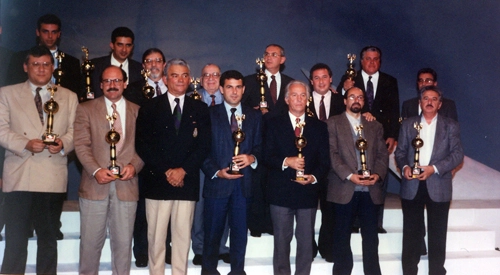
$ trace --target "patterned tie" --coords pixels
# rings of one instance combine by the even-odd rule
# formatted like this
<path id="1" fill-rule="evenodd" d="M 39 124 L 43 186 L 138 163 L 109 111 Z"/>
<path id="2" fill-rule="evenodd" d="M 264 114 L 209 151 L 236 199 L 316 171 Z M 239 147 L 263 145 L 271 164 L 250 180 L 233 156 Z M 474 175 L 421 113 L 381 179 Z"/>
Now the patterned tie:
<path id="1" fill-rule="evenodd" d="M 116 116 L 116 120 L 114 122 L 114 127 L 115 131 L 119 133 L 120 137 L 120 141 L 116 144 L 116 148 L 117 152 L 120 152 L 123 147 L 124 141 L 124 135 L 121 120 L 120 115 L 116 108 L 116 104 L 112 103 L 113 114 L 117 115 Z"/>
<path id="2" fill-rule="evenodd" d="M 231 117 L 230 118 L 231 122 L 230 127 L 231 125 L 231 132 L 233 132 L 237 131 L 238 127 L 237 121 L 235 115 L 235 111 L 238 109 L 234 108 L 232 108 L 230 109 L 231 113 Z"/>
<path id="3" fill-rule="evenodd" d="M 326 119 L 326 111 L 324 103 L 324 96 L 321 97 L 321 98 L 319 110 L 319 117 L 321 121 L 326 121 L 327 117 Z"/>
<path id="4" fill-rule="evenodd" d="M 300 122 L 300 118 L 297 117 L 296 120 L 295 133 L 296 137 L 300 137 L 301 133 L 301 128 L 298 126 Z"/>
<path id="5" fill-rule="evenodd" d="M 211 102 L 210 106 L 214 106 L 215 104 L 215 97 L 217 96 L 213 95 L 210 95 L 212 101 Z"/>
<path id="6" fill-rule="evenodd" d="M 374 99 L 374 89 L 372 81 L 371 82 L 372 76 L 369 76 L 369 79 L 367 83 L 366 94 L 369 110 L 373 109 L 372 108 L 372 106 Z"/>
<path id="7" fill-rule="evenodd" d="M 180 127 L 180 124 L 182 115 L 181 110 L 179 103 L 179 98 L 175 98 L 174 100 L 176 103 L 176 107 L 175 105 L 173 114 L 174 118 L 174 123 L 176 131 L 177 134 Z"/>
<path id="8" fill-rule="evenodd" d="M 273 102 L 274 103 L 276 103 L 277 99 L 277 83 L 274 75 L 272 75 L 271 78 L 272 79 L 270 85 L 270 91 Z"/>
<path id="9" fill-rule="evenodd" d="M 36 94 L 34 99 L 39 116 L 39 118 L 41 122 L 42 125 L 44 125 L 44 118 L 42 106 L 42 100 L 40 95 L 40 91 L 43 89 L 41 87 L 37 87 L 35 91 L 36 91 Z"/>
<path id="10" fill-rule="evenodd" d="M 157 97 L 161 95 L 162 94 L 159 84 L 158 86 L 158 81 L 154 82 L 156 85 L 156 95 Z"/>

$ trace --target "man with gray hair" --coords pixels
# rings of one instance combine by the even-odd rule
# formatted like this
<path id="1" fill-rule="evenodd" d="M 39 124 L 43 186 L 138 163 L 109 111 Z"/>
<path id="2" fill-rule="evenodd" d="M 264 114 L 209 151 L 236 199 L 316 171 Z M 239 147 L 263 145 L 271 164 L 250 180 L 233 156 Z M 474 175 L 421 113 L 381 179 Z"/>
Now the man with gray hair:
<path id="1" fill-rule="evenodd" d="M 290 267 L 290 244 L 294 230 L 294 220 L 296 220 L 295 236 L 297 241 L 296 274 L 310 274 L 313 251 L 314 226 L 318 203 L 320 186 L 327 174 L 330 166 L 328 139 L 328 133 L 326 123 L 305 114 L 307 101 L 310 95 L 309 86 L 301 81 L 291 81 L 286 87 L 284 99 L 288 107 L 288 112 L 268 119 L 265 124 L 265 128 L 263 140 L 262 163 L 267 166 L 269 190 L 268 196 L 274 235 L 274 245 L 273 264 L 274 274 L 291 274 Z M 307 145 L 300 152 L 296 144 L 301 144 Z M 298 141 L 305 139 L 307 143 Z"/>
<path id="2" fill-rule="evenodd" d="M 187 62 L 181 59 L 170 59 L 166 65 L 166 83 L 168 90 L 166 95 L 154 98 L 144 103 L 139 112 L 137 120 L 136 143 L 136 149 L 139 155 L 145 162 L 145 166 L 141 173 L 144 180 L 144 195 L 146 199 L 146 214 L 148 226 L 148 240 L 149 266 L 150 274 L 164 274 L 165 256 L 165 243 L 168 225 L 171 220 L 172 244 L 172 274 L 187 274 L 187 259 L 191 237 L 191 228 L 195 204 L 199 195 L 199 175 L 200 167 L 210 151 L 211 140 L 210 119 L 207 105 L 200 101 L 195 100 L 185 95 L 190 83 L 190 70 Z"/>

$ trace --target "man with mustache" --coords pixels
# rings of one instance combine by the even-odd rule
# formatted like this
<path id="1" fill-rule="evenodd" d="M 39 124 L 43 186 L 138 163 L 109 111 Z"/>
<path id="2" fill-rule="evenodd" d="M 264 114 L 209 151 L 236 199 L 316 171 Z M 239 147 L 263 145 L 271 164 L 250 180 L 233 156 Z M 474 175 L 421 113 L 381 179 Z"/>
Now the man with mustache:
<path id="1" fill-rule="evenodd" d="M 365 103 L 365 96 L 362 90 L 356 87 L 352 87 L 345 92 L 344 99 L 346 111 L 342 114 L 330 118 L 327 122 L 329 135 L 331 168 L 328 177 L 328 187 L 327 200 L 333 203 L 335 211 L 333 238 L 333 275 L 350 275 L 353 268 L 353 257 L 350 245 L 351 239 L 351 229 L 354 213 L 357 213 L 360 220 L 363 250 L 363 262 L 364 274 L 381 275 L 378 253 L 377 212 L 384 199 L 382 187 L 383 180 L 386 175 L 388 164 L 388 152 L 383 139 L 383 127 L 378 121 L 367 121 L 361 113 Z M 366 156 L 366 164 L 371 173 L 368 179 L 357 173 L 361 168 L 361 161 L 360 152 L 355 145 L 359 135 L 356 128 L 362 124 L 362 137 L 367 141 Z"/>
<path id="2" fill-rule="evenodd" d="M 91 86 L 94 93 L 94 98 L 97 98 L 103 95 L 103 94 L 100 88 L 100 78 L 104 70 L 111 65 L 119 67 L 125 71 L 127 78 L 126 84 L 134 83 L 142 78 L 140 72 L 142 68 L 141 63 L 131 59 L 133 53 L 135 37 L 133 31 L 126 27 L 118 27 L 111 33 L 111 41 L 109 45 L 111 49 L 111 54 L 90 60 L 95 67 L 91 75 Z"/>
<path id="3" fill-rule="evenodd" d="M 80 274 L 98 274 L 101 251 L 109 230 L 112 258 L 112 274 L 129 274 L 131 263 L 131 247 L 135 216 L 139 196 L 137 174 L 142 168 L 144 163 L 135 151 L 135 122 L 138 114 L 139 106 L 126 100 L 122 94 L 127 85 L 127 77 L 123 70 L 115 66 L 110 66 L 103 71 L 100 83 L 104 96 L 97 99 L 80 104 L 77 109 L 77 118 L 75 122 L 75 150 L 83 168 L 81 181 L 79 190 L 80 224 L 81 239 L 80 244 L 80 263 L 79 270 Z M 118 176 L 110 167 L 110 147 L 105 138 L 112 125 L 121 138 L 116 145 L 116 161 L 121 170 Z M 110 115 L 116 118 L 113 122 L 107 120 Z"/>
<path id="4" fill-rule="evenodd" d="M 422 116 L 414 116 L 403 121 L 399 136 L 398 144 L 395 154 L 396 162 L 402 173 L 402 180 L 400 194 L 403 213 L 403 240 L 402 261 L 403 275 L 416 275 L 418 271 L 418 264 L 420 260 L 422 237 L 425 233 L 424 220 L 424 208 L 427 212 L 428 244 L 429 255 L 428 259 L 429 267 L 429 274 L 445 275 L 447 271 L 444 267 L 446 255 L 446 243 L 448 216 L 452 193 L 452 172 L 463 160 L 464 156 L 463 149 L 461 145 L 459 124 L 455 120 L 437 113 L 442 105 L 442 94 L 439 88 L 435 86 L 425 86 L 420 91 L 420 107 L 422 111 Z M 413 170 L 415 150 L 412 145 L 412 141 L 417 134 L 414 124 L 421 124 L 420 136 L 423 141 L 423 146 L 420 150 L 419 161 L 421 171 L 419 175 L 413 176 Z"/>

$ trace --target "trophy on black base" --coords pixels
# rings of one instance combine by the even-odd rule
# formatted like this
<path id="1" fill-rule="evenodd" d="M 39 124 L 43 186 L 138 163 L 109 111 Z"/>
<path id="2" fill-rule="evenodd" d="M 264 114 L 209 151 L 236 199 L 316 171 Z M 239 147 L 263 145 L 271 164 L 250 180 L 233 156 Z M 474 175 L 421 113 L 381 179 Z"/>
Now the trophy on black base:
<path id="1" fill-rule="evenodd" d="M 265 84 L 267 80 L 267 77 L 263 69 L 263 64 L 264 66 L 265 60 L 262 58 L 258 58 L 257 57 L 256 62 L 259 66 L 259 73 L 257 74 L 257 78 L 260 83 L 260 90 L 261 100 L 259 104 L 259 108 L 262 110 L 264 109 L 268 109 L 268 104 L 266 100 L 265 99 Z"/>
<path id="2" fill-rule="evenodd" d="M 356 55 L 354 54 L 349 53 L 348 55 L 347 53 L 347 58 L 349 61 L 348 65 L 348 69 L 346 70 L 345 74 L 347 78 L 348 79 L 352 81 L 357 75 L 357 73 L 354 67 L 353 61 L 356 59 Z"/>
<path id="3" fill-rule="evenodd" d="M 241 117 L 236 115 L 236 119 L 238 124 L 238 129 L 232 133 L 232 137 L 235 142 L 234 152 L 233 156 L 235 156 L 239 155 L 239 151 L 240 149 L 239 145 L 245 140 L 245 134 L 242 130 L 242 123 L 245 118 L 245 117 L 244 113 Z M 227 172 L 229 174 L 238 175 L 242 174 L 238 165 L 236 162 L 232 161 L 229 166 L 229 168 Z"/>
<path id="4" fill-rule="evenodd" d="M 81 48 L 84 53 L 83 62 L 81 66 L 82 67 L 82 71 L 85 75 L 85 87 L 86 95 L 85 99 L 94 99 L 94 92 L 92 91 L 91 82 L 91 74 L 95 67 L 89 59 L 89 50 L 85 46 L 81 46 L 83 47 Z M 83 98 L 81 98 L 80 101 L 83 101 Z"/>
<path id="5" fill-rule="evenodd" d="M 295 138 L 295 144 L 298 150 L 298 158 L 303 158 L 302 149 L 307 146 L 307 141 L 305 137 L 302 135 L 303 129 L 305 126 L 305 122 L 300 122 L 295 126 L 301 128 L 301 132 L 299 136 Z M 301 181 L 305 180 L 304 175 L 306 174 L 305 173 L 304 169 L 300 169 L 296 170 L 296 179 L 297 181 Z"/>
<path id="6" fill-rule="evenodd" d="M 120 139 L 120 135 L 114 128 L 114 122 L 117 118 L 116 112 L 111 115 L 106 115 L 107 120 L 111 123 L 111 128 L 106 135 L 105 139 L 110 145 L 110 165 L 108 168 L 113 174 L 116 178 L 120 178 L 122 177 L 120 173 L 121 171 L 119 166 L 117 165 L 116 160 L 116 145 L 119 141 Z"/>
<path id="7" fill-rule="evenodd" d="M 421 139 L 419 135 L 422 128 L 422 124 L 420 123 L 414 122 L 414 127 L 417 131 L 417 135 L 412 141 L 412 146 L 413 146 L 415 150 L 414 157 L 414 164 L 412 170 L 412 178 L 418 178 L 418 177 L 423 171 L 423 169 L 419 168 L 420 164 L 419 162 L 419 158 L 420 148 L 422 148 L 424 144 L 423 140 Z"/>
<path id="8" fill-rule="evenodd" d="M 193 86 L 193 91 L 190 95 L 190 97 L 196 100 L 200 100 L 201 102 L 202 98 L 201 95 L 198 93 L 197 88 L 200 83 L 200 78 L 193 78 L 195 77 L 191 78 L 191 83 Z"/>
<path id="9" fill-rule="evenodd" d="M 43 107 L 44 110 L 47 114 L 47 126 L 46 131 L 42 136 L 42 141 L 47 145 L 57 145 L 59 144 L 55 142 L 55 140 L 58 136 L 59 135 L 52 132 L 53 128 L 54 113 L 55 114 L 59 110 L 59 106 L 58 104 L 54 99 L 54 94 L 57 90 L 57 87 L 55 87 L 47 86 L 47 90 L 50 92 L 51 96 L 50 100 L 45 103 Z"/>
<path id="10" fill-rule="evenodd" d="M 362 179 L 367 180 L 371 177 L 371 173 L 370 169 L 367 168 L 365 151 L 367 148 L 367 140 L 362 137 L 362 133 L 363 125 L 358 125 L 357 127 L 356 125 L 356 130 L 358 133 L 358 139 L 355 144 L 357 149 L 361 152 L 360 153 L 361 170 L 359 170 L 357 174 L 362 176 Z"/>
<path id="11" fill-rule="evenodd" d="M 142 71 L 141 69 L 141 75 L 143 76 L 145 80 L 145 84 L 142 89 L 143 95 L 148 99 L 154 98 L 153 97 L 155 93 L 155 88 L 150 85 L 148 81 L 151 71 L 147 69 L 143 69 Z"/>
<path id="12" fill-rule="evenodd" d="M 56 69 L 54 70 L 53 75 L 55 79 L 55 84 L 57 85 L 61 85 L 62 78 L 64 74 L 63 70 L 62 69 L 62 62 L 65 55 L 63 52 L 59 51 L 58 52 L 55 58 L 58 62 L 58 65 Z"/>

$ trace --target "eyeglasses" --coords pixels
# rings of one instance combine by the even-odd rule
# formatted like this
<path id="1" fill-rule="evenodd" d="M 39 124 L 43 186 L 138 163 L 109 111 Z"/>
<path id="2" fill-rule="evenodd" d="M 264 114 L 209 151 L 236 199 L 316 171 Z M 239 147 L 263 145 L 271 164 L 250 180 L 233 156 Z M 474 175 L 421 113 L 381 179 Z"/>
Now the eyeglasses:
<path id="1" fill-rule="evenodd" d="M 112 83 L 118 84 L 124 81 L 122 80 L 124 79 L 103 79 L 102 82 L 103 84 L 110 85 Z"/>
<path id="2" fill-rule="evenodd" d="M 275 57 L 281 57 L 281 55 L 275 52 L 271 53 L 265 52 L 264 55 L 264 57 L 270 57 L 268 56 Z"/>
<path id="3" fill-rule="evenodd" d="M 430 84 L 434 82 L 434 79 L 429 78 L 423 79 L 419 78 L 417 82 L 420 83 Z"/>
<path id="4" fill-rule="evenodd" d="M 356 99 L 359 101 L 364 101 L 364 96 L 362 95 L 357 96 L 353 95 L 351 95 L 347 98 L 353 101 Z"/>
<path id="5" fill-rule="evenodd" d="M 206 78 L 209 78 L 211 76 L 215 78 L 220 77 L 220 73 L 216 72 L 212 73 L 203 73 L 202 76 Z"/>
<path id="6" fill-rule="evenodd" d="M 37 69 L 41 67 L 46 68 L 50 68 L 48 67 L 52 66 L 52 63 L 48 62 L 32 62 L 34 63 L 30 63 L 30 65 Z"/>
<path id="7" fill-rule="evenodd" d="M 162 63 L 163 61 L 163 59 L 161 58 L 155 58 L 153 59 L 146 59 L 145 58 L 144 63 L 149 64 L 154 62 L 158 63 Z"/>

